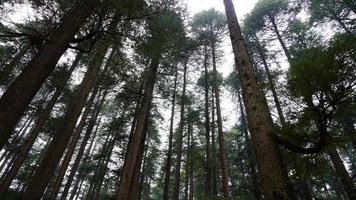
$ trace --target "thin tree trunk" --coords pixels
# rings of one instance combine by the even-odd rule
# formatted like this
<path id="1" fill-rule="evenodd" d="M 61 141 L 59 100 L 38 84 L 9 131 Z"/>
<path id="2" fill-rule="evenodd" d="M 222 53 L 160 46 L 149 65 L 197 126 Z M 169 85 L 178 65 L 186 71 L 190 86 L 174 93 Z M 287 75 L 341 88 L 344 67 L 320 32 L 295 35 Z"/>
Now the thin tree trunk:
<path id="1" fill-rule="evenodd" d="M 171 174 L 172 156 L 173 136 L 173 130 L 175 110 L 176 93 L 177 87 L 177 81 L 178 73 L 176 70 L 174 80 L 174 86 L 172 100 L 171 117 L 170 122 L 170 126 L 168 142 L 168 149 L 165 170 L 164 188 L 163 195 L 163 200 L 168 200 L 169 188 L 170 178 Z"/>
<path id="2" fill-rule="evenodd" d="M 211 134 L 211 138 L 212 156 L 211 164 L 212 174 L 212 192 L 213 196 L 217 196 L 218 191 L 217 186 L 217 178 L 216 159 L 216 154 L 217 156 L 216 150 L 216 146 L 215 137 L 216 139 L 215 132 L 215 105 L 214 94 L 212 91 L 211 100 L 211 106 L 212 112 L 211 110 L 212 115 L 212 119 Z"/>
<path id="3" fill-rule="evenodd" d="M 88 199 L 92 199 L 94 200 L 98 199 L 100 192 L 102 184 L 104 180 L 107 169 L 108 164 L 110 160 L 114 146 L 117 141 L 118 137 L 116 135 L 110 143 L 103 163 L 102 164 L 99 169 L 98 177 L 96 181 L 93 186 L 93 188 L 92 197 Z"/>
<path id="4" fill-rule="evenodd" d="M 78 64 L 81 58 L 81 54 L 78 54 L 76 58 L 68 71 L 65 76 L 66 77 L 61 83 L 61 84 L 56 87 L 56 90 L 52 97 L 44 109 L 41 113 L 29 135 L 26 142 L 22 147 L 18 155 L 14 160 L 14 164 L 10 170 L 7 174 L 5 179 L 1 182 L 0 187 L 0 198 L 5 194 L 19 170 L 26 158 L 36 139 L 42 129 L 42 128 L 49 116 L 56 102 L 63 90 L 67 81 L 69 80 L 72 73 Z"/>
<path id="5" fill-rule="evenodd" d="M 269 15 L 268 16 L 273 27 L 273 29 L 282 48 L 289 62 L 291 62 L 292 58 L 290 53 L 287 47 L 286 46 L 284 41 L 278 29 L 278 27 L 273 16 Z"/>
<path id="6" fill-rule="evenodd" d="M 69 188 L 70 190 L 71 183 L 73 180 L 76 172 L 79 166 L 80 162 L 85 150 L 85 148 L 91 135 L 97 119 L 106 97 L 108 91 L 106 89 L 98 105 L 96 106 L 92 116 L 92 118 L 89 122 L 86 130 L 82 140 L 76 157 L 67 180 L 66 179 L 66 184 L 64 189 L 61 195 L 61 199 L 64 200 L 68 194 Z M 78 179 L 82 178 L 81 177 L 81 173 L 78 174 Z M 87 156 L 90 152 L 90 148 L 89 147 Z M 96 135 L 96 131 L 94 134 Z"/>
<path id="7" fill-rule="evenodd" d="M 191 157 L 189 160 L 189 198 L 187 199 L 192 200 L 193 200 L 194 190 L 194 161 Z M 193 151 L 194 149 L 194 137 L 192 131 L 192 122 L 190 122 L 188 126 L 188 134 L 192 135 L 191 136 L 191 141 L 190 150 Z M 192 155 L 192 152 L 191 153 Z"/>
<path id="8" fill-rule="evenodd" d="M 189 163 L 191 158 L 190 158 L 189 154 L 191 143 L 190 145 L 191 139 L 191 135 L 190 130 L 188 130 L 187 137 L 186 155 L 185 168 L 185 181 L 184 196 L 184 200 L 188 200 L 189 196 L 189 183 L 190 165 Z M 190 126 L 190 122 L 188 122 L 188 127 Z"/>
<path id="9" fill-rule="evenodd" d="M 272 138 L 271 134 L 273 130 L 273 122 L 268 107 L 266 99 L 257 82 L 249 54 L 244 42 L 236 15 L 232 0 L 224 0 L 226 14 L 233 51 L 235 56 L 236 68 L 239 74 L 246 111 L 252 138 L 252 142 L 255 152 L 258 164 L 262 187 L 266 199 L 269 200 L 277 199 L 284 200 L 288 200 L 292 199 L 292 195 L 289 193 L 287 185 L 286 174 L 284 174 L 282 162 L 278 150 L 276 142 Z"/>
<path id="10" fill-rule="evenodd" d="M 0 72 L 0 85 L 3 85 L 5 80 L 13 71 L 16 66 L 20 61 L 23 56 L 27 53 L 30 47 L 29 45 L 25 45 L 20 48 L 20 49 L 16 54 L 7 65 L 6 63 Z"/>
<path id="11" fill-rule="evenodd" d="M 356 189 L 352 180 L 348 172 L 345 167 L 341 158 L 340 157 L 338 152 L 335 147 L 331 147 L 327 152 L 333 164 L 335 171 L 335 172 L 341 181 L 343 186 L 343 188 L 347 195 L 350 200 L 356 199 Z"/>
<path id="12" fill-rule="evenodd" d="M 56 130 L 53 138 L 49 146 L 45 156 L 34 176 L 30 182 L 29 185 L 24 194 L 24 199 L 39 199 L 42 195 L 50 178 L 54 173 L 57 165 L 60 160 L 65 149 L 68 143 L 71 136 L 71 133 L 76 124 L 78 118 L 86 101 L 88 95 L 93 88 L 97 81 L 99 74 L 101 63 L 104 60 L 105 54 L 108 48 L 106 44 L 102 44 L 97 50 L 97 54 L 95 55 L 93 60 L 89 67 L 77 91 L 76 95 L 73 100 L 68 107 L 67 111 L 65 115 L 64 120 L 61 125 Z M 104 67 L 107 68 L 108 64 Z"/>
<path id="13" fill-rule="evenodd" d="M 281 106 L 278 96 L 273 79 L 269 68 L 266 59 L 265 54 L 259 42 L 257 37 L 256 36 L 256 41 L 259 49 L 259 53 L 261 57 L 263 64 L 267 77 L 269 84 L 270 89 L 272 93 L 275 104 L 282 127 L 286 127 L 286 123 L 283 112 Z"/>
<path id="14" fill-rule="evenodd" d="M 257 176 L 255 159 L 253 154 L 252 147 L 247 127 L 246 118 L 244 111 L 244 107 L 243 107 L 241 95 L 239 90 L 238 92 L 238 98 L 240 110 L 241 119 L 242 127 L 246 143 L 247 152 L 248 160 L 251 175 L 253 190 L 252 188 L 255 197 L 257 200 L 261 200 L 263 198 L 262 197 L 258 181 L 258 177 Z"/>
<path id="15" fill-rule="evenodd" d="M 72 136 L 71 142 L 69 146 L 66 154 L 62 162 L 52 190 L 50 194 L 49 199 L 56 199 L 56 197 L 62 184 L 63 179 L 69 165 L 69 164 L 74 152 L 81 133 L 84 127 L 85 122 L 88 115 L 90 111 L 94 98 L 89 101 L 87 106 L 84 111 L 80 122 L 74 132 Z M 92 118 L 88 124 L 86 132 L 91 132 L 94 127 L 95 123 L 100 111 L 105 99 L 107 93 L 107 89 L 97 103 L 94 107 L 95 109 Z M 95 96 L 94 92 L 91 96 Z"/>
<path id="16" fill-rule="evenodd" d="M 140 187 L 139 191 L 138 200 L 141 200 L 142 198 L 143 187 L 145 183 L 144 184 L 145 180 L 144 181 L 145 177 L 145 171 L 147 159 L 148 148 L 145 149 L 145 150 L 143 162 L 142 167 L 140 179 Z"/>
<path id="17" fill-rule="evenodd" d="M 143 96 L 142 102 L 137 116 L 137 122 L 133 133 L 130 138 L 129 144 L 127 150 L 127 156 L 123 168 L 120 183 L 118 196 L 117 200 L 128 200 L 131 191 L 137 189 L 137 182 L 138 180 L 134 178 L 135 174 L 139 173 L 139 167 L 141 164 L 143 151 L 142 150 L 143 146 L 146 136 L 149 114 L 151 108 L 151 104 L 153 95 L 153 91 L 156 80 L 157 72 L 159 63 L 160 55 L 154 56 L 151 60 L 151 64 L 146 75 L 146 79 L 145 90 Z"/>
<path id="18" fill-rule="evenodd" d="M 216 105 L 217 117 L 218 134 L 219 148 L 219 156 L 221 168 L 222 177 L 223 189 L 223 193 L 225 198 L 229 197 L 228 176 L 228 167 L 225 149 L 224 135 L 223 130 L 222 123 L 222 119 L 220 103 L 219 85 L 217 75 L 216 62 L 215 49 L 215 45 L 214 42 L 211 46 L 212 50 L 213 68 L 214 89 Z"/>
<path id="19" fill-rule="evenodd" d="M 82 179 L 81 181 L 81 177 L 78 176 L 74 184 L 74 186 L 71 192 L 70 198 L 68 199 L 72 200 L 77 192 L 78 188 L 80 188 L 83 181 Z M 63 198 L 63 192 L 61 198 L 62 199 L 66 199 L 66 195 L 65 198 Z"/>
<path id="20" fill-rule="evenodd" d="M 176 172 L 175 177 L 175 182 L 174 186 L 173 197 L 174 200 L 178 200 L 179 199 L 180 185 L 180 178 L 181 172 L 180 174 L 181 165 L 182 153 L 183 133 L 184 126 L 185 120 L 184 116 L 185 114 L 185 103 L 186 87 L 187 69 L 188 59 L 187 57 L 184 64 L 183 81 L 183 89 L 181 98 L 180 117 L 180 121 L 177 139 L 176 145 L 176 155 L 177 153 L 176 162 L 176 166 L 175 168 Z"/>
<path id="21" fill-rule="evenodd" d="M 54 32 L 47 42 L 32 59 L 22 72 L 8 88 L 2 96 L 0 100 L 0 149 L 3 147 L 11 135 L 13 129 L 35 95 L 47 78 L 50 75 L 62 54 L 66 51 L 71 40 L 82 25 L 94 10 L 97 1 L 93 0 L 81 0 L 69 13 L 62 21 L 62 22 Z"/>
<path id="22" fill-rule="evenodd" d="M 206 154 L 205 167 L 205 196 L 208 197 L 211 195 L 212 187 L 211 166 L 212 164 L 211 159 L 212 161 L 211 154 L 210 134 L 210 130 L 209 109 L 209 83 L 208 62 L 208 56 L 207 47 L 205 44 L 204 49 L 204 86 L 205 98 L 204 96 L 205 106 L 205 112 L 204 110 L 205 118 L 205 138 L 206 142 L 205 147 Z"/>

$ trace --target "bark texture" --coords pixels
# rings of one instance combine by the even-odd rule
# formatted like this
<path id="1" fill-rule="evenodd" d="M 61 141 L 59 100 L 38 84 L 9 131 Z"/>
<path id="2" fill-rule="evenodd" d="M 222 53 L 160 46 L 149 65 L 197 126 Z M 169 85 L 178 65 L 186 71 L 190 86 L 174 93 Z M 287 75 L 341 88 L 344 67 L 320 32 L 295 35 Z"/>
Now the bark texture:
<path id="1" fill-rule="evenodd" d="M 117 200 L 129 200 L 129 196 L 132 190 L 135 190 L 137 187 L 138 178 L 135 178 L 139 172 L 140 169 L 141 163 L 143 155 L 143 146 L 146 136 L 149 114 L 151 108 L 151 104 L 153 95 L 153 91 L 156 80 L 157 72 L 159 61 L 160 56 L 154 56 L 151 60 L 151 64 L 147 72 L 146 77 L 146 82 L 143 97 L 138 114 L 137 115 L 137 120 L 134 132 L 133 133 L 130 138 L 130 141 L 127 150 L 127 155 L 122 172 L 119 189 L 118 196 Z"/>
<path id="2" fill-rule="evenodd" d="M 82 25 L 94 10 L 95 4 L 98 1 L 92 0 L 81 0 L 69 13 L 51 36 L 48 41 L 32 59 L 22 72 L 3 94 L 0 100 L 0 150 L 5 144 L 10 136 L 12 131 L 35 95 L 47 78 L 50 75 L 61 56 L 66 50 L 71 40 Z"/>
<path id="3" fill-rule="evenodd" d="M 225 9 L 230 35 L 230 37 L 235 57 L 236 68 L 238 72 L 241 83 L 243 97 L 245 105 L 251 133 L 252 142 L 255 152 L 258 165 L 262 188 L 266 199 L 271 200 L 275 199 L 286 200 L 290 200 L 292 198 L 288 191 L 286 176 L 283 172 L 283 167 L 277 147 L 277 145 L 271 136 L 273 129 L 273 122 L 269 112 L 266 99 L 257 82 L 252 63 L 242 36 L 241 31 L 236 15 L 232 0 L 224 0 Z"/>
<path id="4" fill-rule="evenodd" d="M 97 81 L 99 74 L 101 63 L 103 62 L 105 54 L 108 48 L 106 44 L 98 48 L 96 54 L 85 75 L 72 102 L 69 105 L 62 123 L 56 130 L 53 138 L 43 159 L 34 176 L 29 183 L 29 185 L 24 194 L 23 199 L 39 199 L 42 195 L 50 179 L 54 174 L 56 168 L 69 141 L 72 132 L 81 113 L 83 107 L 91 90 L 92 90 Z"/>
<path id="5" fill-rule="evenodd" d="M 55 104 L 63 90 L 67 81 L 68 81 L 72 73 L 77 66 L 81 58 L 81 54 L 78 54 L 76 58 L 72 64 L 65 77 L 66 77 L 61 83 L 61 84 L 56 87 L 56 90 L 52 97 L 45 107 L 41 113 L 34 126 L 30 132 L 26 142 L 22 147 L 18 155 L 15 159 L 12 167 L 3 180 L 0 185 L 0 197 L 5 194 L 19 170 L 21 166 L 25 160 L 30 150 L 41 130 L 46 121 L 49 117 L 52 110 Z"/>

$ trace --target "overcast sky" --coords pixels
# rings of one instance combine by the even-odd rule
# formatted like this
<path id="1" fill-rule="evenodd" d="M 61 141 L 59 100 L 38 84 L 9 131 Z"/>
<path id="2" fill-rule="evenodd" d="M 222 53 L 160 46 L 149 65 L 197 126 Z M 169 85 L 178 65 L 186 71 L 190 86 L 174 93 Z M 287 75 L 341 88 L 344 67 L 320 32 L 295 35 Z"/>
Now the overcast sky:
<path id="1" fill-rule="evenodd" d="M 230 93 L 225 91 L 221 96 L 222 108 L 222 114 L 224 119 L 224 128 L 227 132 L 231 127 L 235 125 L 237 121 L 237 112 L 236 105 L 231 97 Z M 187 5 L 188 10 L 191 16 L 201 11 L 211 9 L 209 8 L 214 8 L 224 13 L 225 13 L 224 8 L 223 0 L 183 0 Z M 224 52 L 224 57 L 221 64 L 218 65 L 218 71 L 222 73 L 224 77 L 225 77 L 232 72 L 233 68 L 234 61 L 234 57 L 232 53 L 232 49 L 229 37 L 226 37 L 224 43 L 222 44 L 222 48 Z M 258 0 L 233 0 L 237 16 L 240 21 L 244 18 L 244 16 L 250 12 Z"/>

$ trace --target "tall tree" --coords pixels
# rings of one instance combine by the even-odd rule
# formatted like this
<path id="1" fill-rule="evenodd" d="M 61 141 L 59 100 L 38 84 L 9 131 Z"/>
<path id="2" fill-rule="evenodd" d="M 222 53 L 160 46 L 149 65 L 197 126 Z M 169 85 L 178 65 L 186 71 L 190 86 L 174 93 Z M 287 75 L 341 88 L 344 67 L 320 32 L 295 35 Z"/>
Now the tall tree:
<path id="1" fill-rule="evenodd" d="M 0 148 L 4 148 L 3 147 L 9 138 L 13 129 L 31 101 L 46 79 L 52 72 L 59 59 L 68 47 L 69 43 L 82 25 L 94 10 L 94 8 L 99 4 L 95 1 L 91 0 L 89 1 L 79 1 L 75 6 L 62 21 L 61 23 L 48 40 L 32 59 L 22 72 L 8 88 L 2 96 L 0 100 Z"/>
<path id="2" fill-rule="evenodd" d="M 175 171 L 176 169 L 173 197 L 174 200 L 178 200 L 179 199 L 180 185 L 180 181 L 181 171 L 180 173 L 182 156 L 183 140 L 183 134 L 185 123 L 185 112 L 186 96 L 187 76 L 187 70 L 189 58 L 187 55 L 183 64 L 183 78 L 182 93 L 180 103 L 181 104 L 180 111 L 180 119 L 177 138 L 176 145 L 176 160 Z"/>
<path id="3" fill-rule="evenodd" d="M 283 172 L 282 164 L 278 150 L 277 145 L 271 136 L 273 129 L 273 122 L 269 112 L 265 97 L 257 82 L 249 54 L 244 42 L 233 4 L 231 0 L 224 0 L 225 9 L 233 51 L 235 56 L 236 68 L 240 78 L 243 97 L 246 109 L 247 116 L 251 133 L 252 142 L 256 155 L 262 187 L 264 194 L 267 199 L 293 199 L 288 193 L 286 176 Z"/>

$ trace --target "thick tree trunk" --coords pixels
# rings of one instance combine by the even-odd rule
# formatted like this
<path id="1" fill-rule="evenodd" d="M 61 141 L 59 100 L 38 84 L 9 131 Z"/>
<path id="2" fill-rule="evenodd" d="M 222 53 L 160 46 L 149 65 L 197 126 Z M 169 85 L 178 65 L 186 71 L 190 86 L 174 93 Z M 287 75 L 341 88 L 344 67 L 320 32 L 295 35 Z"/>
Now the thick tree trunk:
<path id="1" fill-rule="evenodd" d="M 204 64 L 203 62 L 204 68 L 204 91 L 205 97 L 204 95 L 205 107 L 205 112 L 204 110 L 205 118 L 205 138 L 206 142 L 205 147 L 206 154 L 205 167 L 205 196 L 208 197 L 211 195 L 212 189 L 211 164 L 212 165 L 211 151 L 210 136 L 210 129 L 209 108 L 209 83 L 208 62 L 208 56 L 207 47 L 205 44 L 204 49 Z"/>
<path id="2" fill-rule="evenodd" d="M 180 180 L 181 172 L 180 174 L 181 164 L 182 155 L 183 137 L 183 132 L 185 120 L 184 114 L 185 116 L 185 101 L 186 89 L 186 85 L 188 58 L 186 58 L 184 65 L 183 79 L 183 83 L 182 87 L 183 87 L 181 99 L 180 116 L 180 122 L 179 127 L 176 144 L 176 155 L 177 153 L 176 162 L 176 166 L 175 168 L 176 172 L 175 177 L 175 181 L 173 195 L 173 199 L 175 200 L 179 200 L 180 184 Z"/>
<path id="3" fill-rule="evenodd" d="M 170 122 L 170 126 L 168 142 L 168 148 L 166 164 L 165 169 L 164 189 L 163 194 L 163 200 L 168 200 L 169 192 L 169 186 L 171 173 L 172 157 L 173 136 L 174 126 L 173 128 L 174 123 L 175 107 L 176 95 L 177 85 L 177 81 L 178 73 L 176 70 L 175 75 L 174 82 L 174 86 L 172 100 L 171 117 Z"/>
<path id="4" fill-rule="evenodd" d="M 226 155 L 225 151 L 224 132 L 223 134 L 222 119 L 220 103 L 220 96 L 219 85 L 217 76 L 216 61 L 215 50 L 215 46 L 214 42 L 211 46 L 212 50 L 213 68 L 213 80 L 216 105 L 217 117 L 218 134 L 219 148 L 219 157 L 221 169 L 222 176 L 223 190 L 223 194 L 225 198 L 229 198 L 228 174 L 228 167 Z"/>
<path id="5" fill-rule="evenodd" d="M 46 43 L 32 59 L 22 72 L 3 94 L 0 100 L 0 150 L 5 145 L 11 134 L 13 129 L 35 95 L 47 78 L 50 75 L 62 54 L 66 51 L 68 45 L 75 34 L 93 11 L 97 1 L 93 0 L 80 0 L 78 3 L 63 20 L 62 22 Z"/>
<path id="6" fill-rule="evenodd" d="M 246 111 L 252 138 L 252 142 L 255 152 L 258 165 L 261 182 L 265 198 L 268 200 L 278 199 L 283 200 L 288 200 L 292 199 L 292 195 L 289 194 L 287 184 L 286 175 L 283 171 L 283 167 L 278 150 L 277 145 L 272 138 L 271 134 L 273 130 L 273 122 L 268 107 L 266 99 L 257 82 L 249 54 L 244 42 L 236 15 L 232 0 L 224 0 L 225 8 L 232 46 L 235 57 L 236 67 L 239 74 Z"/>
<path id="7" fill-rule="evenodd" d="M 120 183 L 118 196 L 117 200 L 128 200 L 131 191 L 137 189 L 137 183 L 138 179 L 135 178 L 135 174 L 138 175 L 140 167 L 142 159 L 144 142 L 145 141 L 147 128 L 150 109 L 153 95 L 153 91 L 156 80 L 157 73 L 160 57 L 159 55 L 152 57 L 150 67 L 146 76 L 146 80 L 145 89 L 139 111 L 137 115 L 137 121 L 134 132 L 130 137 L 130 141 L 127 150 L 127 155 L 122 172 Z"/>
<path id="8" fill-rule="evenodd" d="M 13 166 L 7 174 L 5 178 L 0 185 L 0 197 L 5 194 L 19 170 L 21 166 L 25 160 L 37 137 L 42 129 L 45 122 L 48 118 L 56 102 L 63 90 L 67 81 L 69 80 L 72 73 L 77 66 L 81 58 L 81 54 L 78 54 L 65 76 L 66 77 L 61 83 L 61 84 L 56 87 L 56 90 L 52 97 L 44 109 L 41 113 L 29 135 L 26 142 L 22 147 L 17 157 L 15 158 Z"/>
<path id="9" fill-rule="evenodd" d="M 352 200 L 356 199 L 356 188 L 349 174 L 344 165 L 342 160 L 339 155 L 339 154 L 334 146 L 328 150 L 328 154 L 333 164 L 335 172 L 341 181 L 345 192 L 350 200 Z"/>
<path id="10" fill-rule="evenodd" d="M 68 107 L 63 121 L 61 125 L 55 130 L 54 137 L 51 142 L 46 153 L 46 155 L 41 163 L 24 194 L 24 199 L 39 199 L 42 195 L 50 178 L 54 174 L 56 167 L 59 162 L 71 136 L 71 133 L 76 124 L 77 120 L 81 113 L 83 107 L 90 92 L 93 88 L 96 83 L 99 76 L 100 68 L 105 56 L 105 54 L 108 48 L 108 44 L 102 44 L 97 48 L 97 52 L 84 77 L 79 87 L 73 100 Z"/>
<path id="11" fill-rule="evenodd" d="M 253 188 L 252 189 L 256 200 L 260 200 L 263 198 L 262 197 L 259 185 L 258 180 L 256 169 L 256 165 L 251 143 L 247 128 L 246 117 L 244 112 L 244 108 L 242 102 L 240 91 L 238 91 L 238 98 L 240 110 L 240 115 L 242 126 L 243 131 L 246 143 L 247 152 L 248 160 L 249 165 Z"/>

